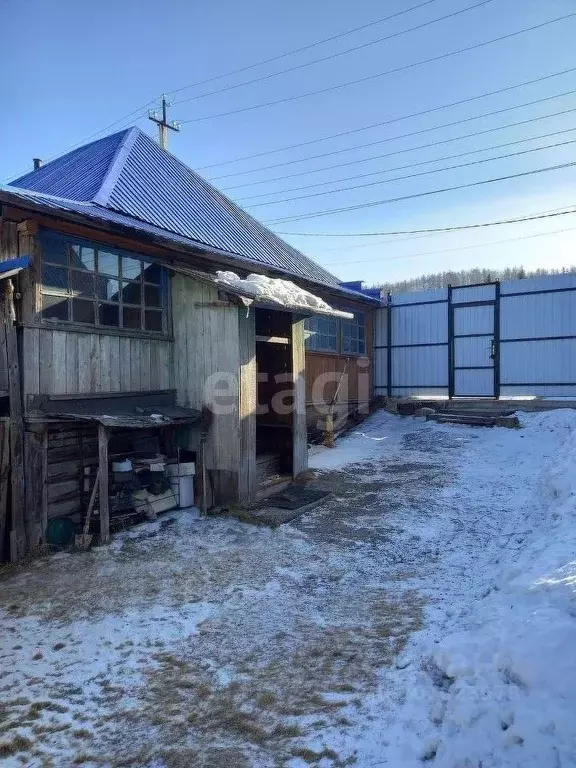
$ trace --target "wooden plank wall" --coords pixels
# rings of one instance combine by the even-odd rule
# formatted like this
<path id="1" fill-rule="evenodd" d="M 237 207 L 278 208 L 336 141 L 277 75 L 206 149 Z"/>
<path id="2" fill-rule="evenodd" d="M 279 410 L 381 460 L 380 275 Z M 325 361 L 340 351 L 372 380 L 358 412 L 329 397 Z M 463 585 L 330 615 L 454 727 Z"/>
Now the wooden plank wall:
<path id="1" fill-rule="evenodd" d="M 230 393 L 226 400 L 230 413 L 214 415 L 206 448 L 206 464 L 208 468 L 233 474 L 229 481 L 237 487 L 240 455 L 239 410 L 238 406 L 239 392 L 238 378 L 240 366 L 238 308 L 234 305 L 218 305 L 218 292 L 216 286 L 201 283 L 183 275 L 175 275 L 172 280 L 172 292 L 175 384 L 177 391 L 179 404 L 199 409 L 206 405 L 210 406 L 212 399 L 210 390 L 206 388 L 206 382 L 212 374 L 221 373 L 230 375 Z"/>
<path id="2" fill-rule="evenodd" d="M 103 392 L 159 390 L 174 388 L 173 361 L 173 342 L 169 340 L 90 333 L 51 329 L 24 327 L 23 332 L 23 377 L 25 397 L 40 394 L 86 394 Z"/>

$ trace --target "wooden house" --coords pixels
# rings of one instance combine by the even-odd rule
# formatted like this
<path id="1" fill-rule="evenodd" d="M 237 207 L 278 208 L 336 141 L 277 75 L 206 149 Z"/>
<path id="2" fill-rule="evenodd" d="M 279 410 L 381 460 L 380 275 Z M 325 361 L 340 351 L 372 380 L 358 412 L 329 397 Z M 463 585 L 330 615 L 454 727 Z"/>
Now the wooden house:
<path id="1" fill-rule="evenodd" d="M 141 131 L 133 127 L 81 147 L 0 188 L 0 280 L 2 320 L 0 339 L 0 557 L 15 559 L 44 541 L 50 520 L 68 518 L 79 524 L 99 476 L 98 521 L 103 542 L 109 537 L 114 459 L 156 450 L 169 458 L 184 450 L 204 471 L 199 486 L 208 504 L 250 503 L 263 493 L 271 474 L 292 478 L 307 468 L 307 428 L 316 418 L 314 380 L 321 374 L 333 374 L 322 397 L 330 403 L 342 398 L 338 384 L 341 372 L 362 369 L 361 385 L 346 394 L 354 408 L 367 404 L 372 397 L 371 372 L 372 316 L 379 299 L 362 293 L 359 285 L 342 286 L 334 276 L 274 235 Z M 293 290 L 284 298 L 256 291 L 245 278 L 250 274 L 288 281 Z M 239 277 L 236 282 L 221 274 L 231 270 Z M 275 398 L 287 407 L 273 407 Z"/>

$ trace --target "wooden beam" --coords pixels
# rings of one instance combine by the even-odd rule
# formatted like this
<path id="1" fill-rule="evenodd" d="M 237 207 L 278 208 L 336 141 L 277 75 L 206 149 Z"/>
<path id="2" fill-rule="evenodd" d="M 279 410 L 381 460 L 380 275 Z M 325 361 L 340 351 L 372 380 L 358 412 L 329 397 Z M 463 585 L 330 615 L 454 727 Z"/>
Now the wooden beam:
<path id="1" fill-rule="evenodd" d="M 294 394 L 294 399 L 292 419 L 293 437 L 293 476 L 296 477 L 308 468 L 308 457 L 306 411 L 305 362 L 305 340 L 304 319 L 298 319 L 293 315 L 291 330 L 291 339 L 292 367 Z"/>
<path id="2" fill-rule="evenodd" d="M 107 429 L 103 425 L 99 424 L 98 429 L 99 469 L 99 499 L 100 521 L 100 541 L 104 544 L 108 544 L 110 538 L 109 527 L 109 476 L 108 453 L 108 444 L 109 434 Z"/>

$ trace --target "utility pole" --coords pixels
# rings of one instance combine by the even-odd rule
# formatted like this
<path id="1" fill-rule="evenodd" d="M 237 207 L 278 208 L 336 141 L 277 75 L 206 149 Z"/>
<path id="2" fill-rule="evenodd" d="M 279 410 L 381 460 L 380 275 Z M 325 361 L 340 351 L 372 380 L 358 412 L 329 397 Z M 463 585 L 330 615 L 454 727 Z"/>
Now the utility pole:
<path id="1" fill-rule="evenodd" d="M 171 105 L 167 100 L 164 93 L 162 96 L 162 110 L 160 115 L 156 110 L 149 110 L 149 119 L 156 123 L 158 125 L 159 135 L 159 143 L 163 150 L 167 150 L 168 146 L 168 129 L 178 132 L 180 129 L 180 124 L 176 121 L 167 122 L 167 107 Z"/>

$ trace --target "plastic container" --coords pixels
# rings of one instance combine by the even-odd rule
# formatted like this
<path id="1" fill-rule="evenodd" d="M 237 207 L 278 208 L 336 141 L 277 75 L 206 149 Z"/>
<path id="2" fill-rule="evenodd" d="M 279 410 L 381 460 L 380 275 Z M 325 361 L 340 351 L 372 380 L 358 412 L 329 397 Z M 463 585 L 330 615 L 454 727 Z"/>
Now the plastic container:
<path id="1" fill-rule="evenodd" d="M 172 477 L 177 477 L 179 473 L 182 476 L 195 476 L 195 462 L 184 462 L 179 464 L 170 464 L 166 466 L 166 472 L 167 476 Z"/>
<path id="2" fill-rule="evenodd" d="M 172 490 L 178 501 L 178 505 L 180 508 L 189 507 L 194 505 L 194 475 L 182 475 L 179 477 L 170 477 L 170 485 Z"/>

